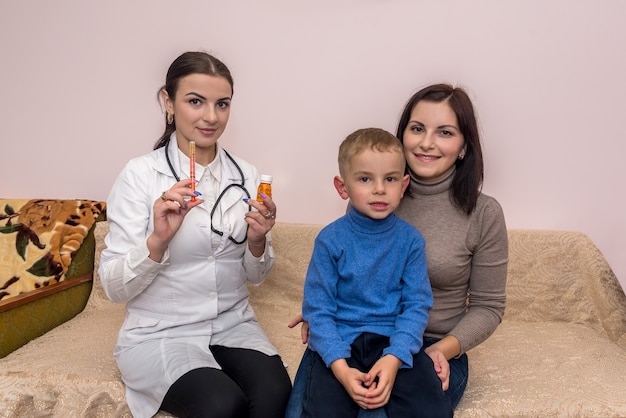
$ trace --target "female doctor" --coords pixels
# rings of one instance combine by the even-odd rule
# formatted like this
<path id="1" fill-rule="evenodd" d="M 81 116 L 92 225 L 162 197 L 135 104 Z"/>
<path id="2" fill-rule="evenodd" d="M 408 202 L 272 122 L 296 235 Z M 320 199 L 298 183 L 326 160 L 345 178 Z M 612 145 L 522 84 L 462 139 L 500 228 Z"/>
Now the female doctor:
<path id="1" fill-rule="evenodd" d="M 171 65 L 159 94 L 166 112 L 165 131 L 152 152 L 131 160 L 118 176 L 107 201 L 107 215 L 110 231 L 106 238 L 107 248 L 102 254 L 99 272 L 106 294 L 113 301 L 126 303 L 126 317 L 118 336 L 114 354 L 126 388 L 127 403 L 134 417 L 151 417 L 161 409 L 177 416 L 248 417 L 282 417 L 291 388 L 290 379 L 277 352 L 259 325 L 249 301 L 247 283 L 261 283 L 273 265 L 274 255 L 269 232 L 275 223 L 276 205 L 270 197 L 264 196 L 262 204 L 255 200 L 259 177 L 256 167 L 228 153 L 217 143 L 228 122 L 233 91 L 233 80 L 227 67 L 215 57 L 202 52 L 187 52 L 178 57 Z M 194 159 L 196 186 L 192 188 L 192 165 Z M 190 150 L 190 141 L 195 141 L 195 155 Z"/>

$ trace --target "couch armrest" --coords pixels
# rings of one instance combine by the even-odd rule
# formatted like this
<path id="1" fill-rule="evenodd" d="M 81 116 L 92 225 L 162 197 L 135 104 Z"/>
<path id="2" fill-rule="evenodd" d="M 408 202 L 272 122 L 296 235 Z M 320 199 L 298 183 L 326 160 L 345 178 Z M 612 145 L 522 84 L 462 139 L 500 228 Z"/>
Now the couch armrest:
<path id="1" fill-rule="evenodd" d="M 42 260 L 54 260 L 53 268 L 49 269 L 52 279 L 41 275 L 44 285 L 40 285 L 35 281 L 35 288 L 31 290 L 22 286 L 20 293 L 11 295 L 0 300 L 0 359 L 30 341 L 72 318 L 83 310 L 92 288 L 95 242 L 93 233 L 95 223 L 105 219 L 104 203 L 79 200 L 69 201 L 47 200 L 0 200 L 1 218 L 5 241 L 4 260 L 11 265 L 1 265 L 3 274 L 19 278 L 21 274 L 17 269 L 20 264 L 20 258 L 16 262 L 9 259 L 9 255 L 24 258 L 24 266 L 34 266 L 33 262 L 28 256 L 30 251 L 36 253 L 36 263 Z M 34 205 L 45 205 L 53 208 L 39 217 L 37 210 L 29 210 Z M 8 289 L 7 283 L 14 281 L 1 276 L 3 289 Z M 40 257 L 36 250 L 44 247 L 44 257 Z M 18 241 L 25 237 L 29 238 L 25 244 Z M 42 269 L 37 274 L 47 274 L 48 270 Z M 48 213 L 62 217 L 59 221 Z"/>

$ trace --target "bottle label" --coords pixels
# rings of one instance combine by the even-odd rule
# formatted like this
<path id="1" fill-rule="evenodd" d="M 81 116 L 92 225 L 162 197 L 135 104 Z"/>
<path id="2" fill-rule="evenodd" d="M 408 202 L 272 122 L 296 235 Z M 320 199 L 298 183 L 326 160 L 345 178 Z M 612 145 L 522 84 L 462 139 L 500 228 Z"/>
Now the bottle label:
<path id="1" fill-rule="evenodd" d="M 261 196 L 261 192 L 262 193 L 268 197 L 271 197 L 272 194 L 271 185 L 267 183 L 260 183 L 258 190 L 257 197 L 256 201 L 263 202 L 263 200 Z"/>

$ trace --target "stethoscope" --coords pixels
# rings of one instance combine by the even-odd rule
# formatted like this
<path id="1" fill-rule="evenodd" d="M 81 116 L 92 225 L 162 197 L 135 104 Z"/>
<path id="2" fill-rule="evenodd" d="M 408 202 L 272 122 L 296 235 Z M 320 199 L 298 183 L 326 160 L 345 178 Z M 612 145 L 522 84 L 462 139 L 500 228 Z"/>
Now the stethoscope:
<path id="1" fill-rule="evenodd" d="M 216 229 L 213 224 L 213 216 L 222 198 L 229 189 L 234 187 L 241 188 L 249 200 L 251 196 L 245 185 L 245 177 L 241 168 L 230 154 L 225 150 L 223 150 L 228 158 L 233 163 L 240 175 L 241 183 L 231 183 L 219 194 L 210 213 L 210 225 L 211 231 L 223 237 L 224 232 Z M 166 159 L 170 169 L 177 182 L 181 180 L 177 174 L 171 162 L 168 150 L 169 146 L 169 142 L 164 146 Z M 235 239 L 232 235 L 227 238 L 235 244 L 242 244 L 246 242 L 249 225 L 247 224 L 245 234 L 243 240 L 239 241 Z M 252 207 L 248 206 L 248 211 L 250 211 Z"/>

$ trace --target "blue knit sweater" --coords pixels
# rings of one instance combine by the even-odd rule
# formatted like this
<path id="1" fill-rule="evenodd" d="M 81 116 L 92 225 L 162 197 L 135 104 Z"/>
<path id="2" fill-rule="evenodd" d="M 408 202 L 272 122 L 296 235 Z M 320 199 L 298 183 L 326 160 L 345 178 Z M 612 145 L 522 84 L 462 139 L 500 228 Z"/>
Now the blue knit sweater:
<path id="1" fill-rule="evenodd" d="M 350 345 L 361 333 L 368 332 L 390 337 L 390 345 L 384 350 L 383 355 L 392 354 L 403 362 L 402 367 L 412 367 L 412 356 L 422 347 L 422 336 L 428 321 L 428 313 L 434 302 L 427 274 L 424 239 L 419 231 L 393 214 L 382 220 L 377 220 L 361 215 L 352 207 L 347 214 L 325 227 L 317 236 L 304 287 L 303 315 L 310 327 L 309 348 L 319 354 L 328 367 L 334 360 L 351 357 Z"/>

